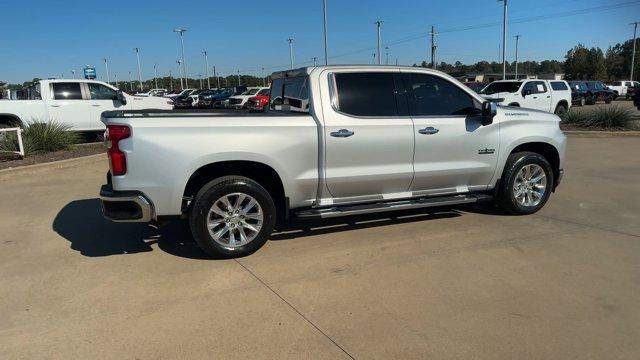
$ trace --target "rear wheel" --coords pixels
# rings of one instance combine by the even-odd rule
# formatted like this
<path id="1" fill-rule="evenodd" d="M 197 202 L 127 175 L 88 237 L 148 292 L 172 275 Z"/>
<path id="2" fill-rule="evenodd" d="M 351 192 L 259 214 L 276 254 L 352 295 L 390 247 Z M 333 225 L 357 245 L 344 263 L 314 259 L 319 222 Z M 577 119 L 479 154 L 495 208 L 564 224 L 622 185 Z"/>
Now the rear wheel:
<path id="1" fill-rule="evenodd" d="M 567 110 L 567 108 L 565 105 L 559 104 L 556 108 L 554 112 L 554 114 L 555 114 L 561 117 L 566 114 Z"/>
<path id="2" fill-rule="evenodd" d="M 211 181 L 200 190 L 196 196 L 190 214 L 189 220 L 191 231 L 198 245 L 209 255 L 219 258 L 239 257 L 251 254 L 264 245 L 274 228 L 276 217 L 275 205 L 269 193 L 258 183 L 250 179 L 239 176 L 227 176 Z"/>
<path id="3" fill-rule="evenodd" d="M 606 104 L 610 104 L 613 100 L 613 98 L 614 97 L 610 96 L 606 98 L 605 101 Z"/>
<path id="4" fill-rule="evenodd" d="M 538 153 L 526 152 L 518 152 L 509 156 L 502 175 L 496 198 L 497 204 L 509 213 L 521 215 L 534 213 L 540 210 L 546 203 L 550 195 L 554 182 L 554 175 L 551 167 L 547 159 Z"/>
<path id="5" fill-rule="evenodd" d="M 584 106 L 586 105 L 586 101 L 585 97 L 581 97 L 580 99 L 579 106 Z"/>

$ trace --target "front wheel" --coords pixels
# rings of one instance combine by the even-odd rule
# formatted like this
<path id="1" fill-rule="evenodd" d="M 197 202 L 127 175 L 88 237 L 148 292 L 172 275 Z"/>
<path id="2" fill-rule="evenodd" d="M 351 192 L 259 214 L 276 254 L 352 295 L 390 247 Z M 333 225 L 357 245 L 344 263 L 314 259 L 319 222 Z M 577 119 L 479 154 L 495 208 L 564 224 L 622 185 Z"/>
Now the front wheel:
<path id="1" fill-rule="evenodd" d="M 567 110 L 566 106 L 559 104 L 556 108 L 554 112 L 554 114 L 559 116 L 561 117 L 565 115 L 567 111 Z"/>
<path id="2" fill-rule="evenodd" d="M 220 258 L 238 257 L 248 255 L 256 251 L 264 245 L 274 228 L 276 217 L 276 210 L 273 200 L 267 191 L 258 183 L 250 179 L 239 176 L 229 176 L 216 179 L 205 185 L 197 194 L 191 209 L 189 221 L 192 234 L 200 247 L 208 254 L 213 257 Z"/>
<path id="3" fill-rule="evenodd" d="M 520 152 L 509 155 L 497 191 L 496 198 L 497 204 L 509 213 L 521 215 L 534 213 L 538 211 L 544 206 L 548 199 L 553 188 L 554 180 L 554 175 L 551 167 L 547 159 L 538 153 L 528 152 Z"/>

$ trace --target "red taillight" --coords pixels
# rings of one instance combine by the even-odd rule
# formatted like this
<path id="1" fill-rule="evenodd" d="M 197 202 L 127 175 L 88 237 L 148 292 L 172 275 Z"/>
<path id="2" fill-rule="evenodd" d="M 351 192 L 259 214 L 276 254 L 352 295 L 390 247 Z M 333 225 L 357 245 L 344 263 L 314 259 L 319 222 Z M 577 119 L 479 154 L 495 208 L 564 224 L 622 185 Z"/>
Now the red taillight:
<path id="1" fill-rule="evenodd" d="M 111 174 L 115 176 L 123 175 L 127 172 L 126 155 L 119 148 L 119 141 L 127 138 L 131 136 L 131 131 L 128 126 L 120 125 L 107 125 L 106 138 L 108 150 L 107 150 L 109 161 Z"/>

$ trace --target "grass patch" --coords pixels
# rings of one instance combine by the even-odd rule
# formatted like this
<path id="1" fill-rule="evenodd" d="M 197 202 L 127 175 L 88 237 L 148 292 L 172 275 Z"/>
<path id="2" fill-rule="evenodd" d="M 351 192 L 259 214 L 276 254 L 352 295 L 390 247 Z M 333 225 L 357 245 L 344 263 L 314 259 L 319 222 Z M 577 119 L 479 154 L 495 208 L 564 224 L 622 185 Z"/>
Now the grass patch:
<path id="1" fill-rule="evenodd" d="M 40 154 L 69 149 L 79 141 L 79 135 L 75 132 L 70 130 L 70 126 L 53 121 L 51 122 L 33 121 L 25 126 L 22 133 L 22 137 L 25 156 Z M 0 151 L 18 151 L 18 145 L 17 136 L 14 132 L 6 134 L 0 138 Z"/>
<path id="2" fill-rule="evenodd" d="M 562 123 L 588 128 L 593 128 L 609 130 L 616 130 L 629 129 L 633 118 L 633 114 L 631 110 L 618 106 L 613 105 L 610 106 L 595 108 L 590 111 L 576 111 L 572 109 L 565 113 L 562 117 Z"/>

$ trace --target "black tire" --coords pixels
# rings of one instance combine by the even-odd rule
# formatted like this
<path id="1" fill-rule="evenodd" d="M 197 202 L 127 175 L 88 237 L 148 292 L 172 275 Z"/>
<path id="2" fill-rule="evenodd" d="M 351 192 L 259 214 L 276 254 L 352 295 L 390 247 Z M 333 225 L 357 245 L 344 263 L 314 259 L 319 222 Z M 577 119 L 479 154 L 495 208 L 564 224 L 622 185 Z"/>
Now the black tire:
<path id="1" fill-rule="evenodd" d="M 552 191 L 554 182 L 554 174 L 550 164 L 545 157 L 537 153 L 529 152 L 519 152 L 511 154 L 508 158 L 501 178 L 499 187 L 496 192 L 496 203 L 507 212 L 516 215 L 521 215 L 532 214 L 540 210 L 546 203 Z M 539 202 L 534 206 L 524 206 L 517 201 L 514 195 L 514 189 L 516 177 L 523 167 L 532 164 L 540 165 L 546 175 L 546 187 L 543 195 Z"/>
<path id="2" fill-rule="evenodd" d="M 191 207 L 189 223 L 192 234 L 201 249 L 214 258 L 228 258 L 246 256 L 256 251 L 264 245 L 273 230 L 276 220 L 276 208 L 270 194 L 259 184 L 251 179 L 240 176 L 226 176 L 211 181 L 202 187 L 196 196 Z M 242 193 L 253 197 L 257 202 L 262 210 L 263 217 L 262 226 L 254 239 L 247 243 L 236 247 L 229 247 L 219 243 L 213 239 L 207 227 L 207 217 L 211 208 L 217 200 L 224 196 L 233 193 Z"/>
<path id="3" fill-rule="evenodd" d="M 595 95 L 587 95 L 586 105 L 594 105 L 596 103 L 596 99 Z"/>
<path id="4" fill-rule="evenodd" d="M 555 109 L 554 114 L 559 116 L 562 117 L 568 110 L 566 106 L 562 104 L 558 104 Z"/>
<path id="5" fill-rule="evenodd" d="M 586 101 L 585 97 L 581 97 L 580 99 L 579 106 L 584 106 L 586 105 Z"/>
<path id="6" fill-rule="evenodd" d="M 614 99 L 610 96 L 606 98 L 605 101 L 606 104 L 610 104 L 613 100 Z"/>

